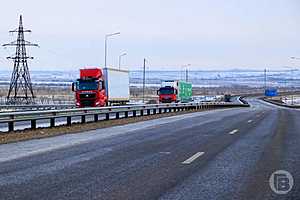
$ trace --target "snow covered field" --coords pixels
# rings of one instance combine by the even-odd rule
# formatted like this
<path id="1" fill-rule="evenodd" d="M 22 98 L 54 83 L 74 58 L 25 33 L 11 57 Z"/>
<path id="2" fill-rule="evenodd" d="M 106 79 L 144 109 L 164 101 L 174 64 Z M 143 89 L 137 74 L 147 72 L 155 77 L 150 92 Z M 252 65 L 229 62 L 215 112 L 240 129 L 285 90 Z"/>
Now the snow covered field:
<path id="1" fill-rule="evenodd" d="M 206 87 L 233 86 L 237 86 L 260 87 L 264 85 L 264 75 L 263 71 L 258 71 L 250 70 L 246 71 L 236 70 L 232 70 L 228 71 L 189 71 L 189 80 L 193 83 L 194 87 Z M 31 71 L 31 79 L 34 84 L 63 85 L 70 85 L 79 75 L 79 71 Z M 296 77 L 300 77 L 300 71 L 294 71 L 292 75 L 288 70 L 282 71 L 269 71 L 267 80 L 270 87 L 288 87 L 292 85 L 296 87 L 300 86 L 300 80 Z M 146 82 L 147 86 L 159 86 L 162 80 L 180 80 L 185 78 L 185 73 L 182 71 L 146 71 Z M 142 71 L 130 71 L 130 83 L 132 86 L 141 87 L 143 75 Z M 0 84 L 8 84 L 10 80 L 11 71 L 0 71 Z"/>

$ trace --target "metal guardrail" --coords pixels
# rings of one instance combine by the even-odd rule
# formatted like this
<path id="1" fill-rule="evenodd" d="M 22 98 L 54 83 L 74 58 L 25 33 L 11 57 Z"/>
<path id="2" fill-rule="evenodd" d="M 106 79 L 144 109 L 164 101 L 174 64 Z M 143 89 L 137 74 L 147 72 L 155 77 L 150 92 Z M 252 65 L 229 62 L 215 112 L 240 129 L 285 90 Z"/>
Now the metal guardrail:
<path id="1" fill-rule="evenodd" d="M 246 100 L 245 99 L 244 100 L 245 96 L 239 96 L 238 98 L 238 102 L 242 104 L 250 106 Z"/>
<path id="2" fill-rule="evenodd" d="M 283 107 L 292 108 L 299 109 L 300 107 L 300 105 L 291 105 L 287 104 L 272 100 L 273 99 L 269 99 L 264 97 L 260 99 L 262 99 L 262 100 L 268 103 L 269 103 L 279 106 Z"/>
<path id="3" fill-rule="evenodd" d="M 23 111 L 40 110 L 48 110 L 63 109 L 74 108 L 76 107 L 75 104 L 42 104 L 40 105 L 0 105 L 0 112 L 15 111 Z"/>
<path id="4" fill-rule="evenodd" d="M 72 117 L 81 117 L 81 123 L 86 123 L 86 116 L 93 116 L 93 121 L 95 122 L 99 121 L 99 115 L 103 115 L 105 116 L 104 120 L 111 120 L 111 114 L 115 114 L 115 119 L 120 119 L 120 113 L 124 113 L 122 118 L 134 117 L 148 115 L 158 114 L 170 112 L 175 112 L 187 110 L 194 110 L 215 108 L 230 107 L 248 107 L 248 104 L 229 103 L 217 102 L 212 103 L 182 103 L 160 104 L 141 105 L 127 106 L 100 107 L 82 108 L 61 109 L 57 110 L 26 111 L 0 113 L 0 123 L 8 123 L 8 132 L 14 131 L 14 123 L 21 121 L 30 121 L 31 124 L 30 129 L 37 129 L 37 120 L 49 120 L 50 127 L 56 127 L 55 120 L 57 118 L 66 118 L 66 126 L 72 126 Z"/>

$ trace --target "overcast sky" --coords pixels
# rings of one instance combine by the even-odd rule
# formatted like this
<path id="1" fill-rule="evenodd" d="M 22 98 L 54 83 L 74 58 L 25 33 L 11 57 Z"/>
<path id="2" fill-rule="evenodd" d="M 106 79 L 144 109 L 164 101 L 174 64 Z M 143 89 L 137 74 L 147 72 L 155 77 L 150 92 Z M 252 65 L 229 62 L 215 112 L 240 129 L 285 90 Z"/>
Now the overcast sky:
<path id="1" fill-rule="evenodd" d="M 143 58 L 147 57 L 149 69 L 180 69 L 181 65 L 191 63 L 191 69 L 199 69 L 203 70 L 240 68 L 245 69 L 262 69 L 266 67 L 270 69 L 277 69 L 286 66 L 300 66 L 300 60 L 290 60 L 291 56 L 300 56 L 300 0 L 294 0 L 146 0 L 53 0 L 49 1 L 35 0 L 10 0 L 1 2 L 0 22 L 0 40 L 1 44 L 15 40 L 16 35 L 13 36 L 7 33 L 18 26 L 19 15 L 23 14 L 24 26 L 32 30 L 32 34 L 26 34 L 25 39 L 39 43 L 40 48 L 29 48 L 30 55 L 36 58 L 30 62 L 30 70 L 77 69 L 84 66 L 104 66 L 104 34 L 120 31 L 121 35 L 109 39 L 108 64 L 116 66 L 118 62 L 118 55 L 125 51 L 129 54 L 123 58 L 123 64 L 131 69 L 141 69 Z M 0 65 L 2 70 L 11 70 L 13 64 L 4 58 L 14 53 L 14 49 L 9 48 L 5 49 L 0 47 Z"/>

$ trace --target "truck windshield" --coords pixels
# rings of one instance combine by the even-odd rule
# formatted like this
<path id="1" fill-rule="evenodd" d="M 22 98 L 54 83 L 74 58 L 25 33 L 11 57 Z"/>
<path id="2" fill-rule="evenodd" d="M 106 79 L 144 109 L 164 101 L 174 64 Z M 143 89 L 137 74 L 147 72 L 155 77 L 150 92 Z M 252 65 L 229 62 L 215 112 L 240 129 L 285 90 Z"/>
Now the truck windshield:
<path id="1" fill-rule="evenodd" d="M 77 85 L 77 90 L 97 90 L 98 88 L 98 82 L 92 81 L 85 81 L 82 80 L 78 81 L 76 85 Z"/>
<path id="2" fill-rule="evenodd" d="M 159 92 L 161 93 L 159 94 L 174 94 L 174 88 L 170 88 L 172 87 L 168 88 L 160 88 Z"/>

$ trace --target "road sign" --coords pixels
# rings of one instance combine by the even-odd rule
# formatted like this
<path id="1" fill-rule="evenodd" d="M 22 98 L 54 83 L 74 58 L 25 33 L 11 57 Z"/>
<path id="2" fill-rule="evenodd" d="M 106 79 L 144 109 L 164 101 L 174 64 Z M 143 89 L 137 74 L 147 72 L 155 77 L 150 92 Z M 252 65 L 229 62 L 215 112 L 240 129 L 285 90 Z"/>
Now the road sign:
<path id="1" fill-rule="evenodd" d="M 278 96 L 278 94 L 277 89 L 273 88 L 268 88 L 270 89 L 266 89 L 265 92 L 265 96 L 273 97 L 274 96 Z"/>

